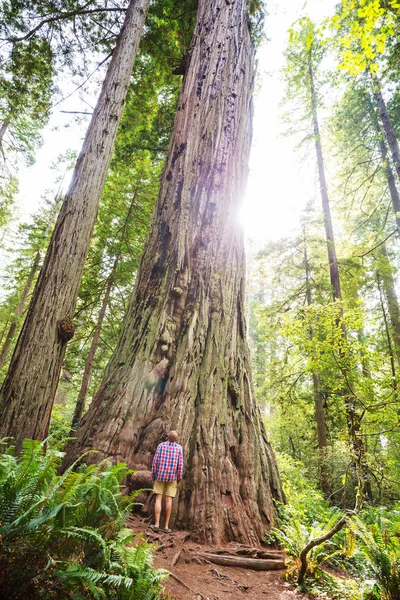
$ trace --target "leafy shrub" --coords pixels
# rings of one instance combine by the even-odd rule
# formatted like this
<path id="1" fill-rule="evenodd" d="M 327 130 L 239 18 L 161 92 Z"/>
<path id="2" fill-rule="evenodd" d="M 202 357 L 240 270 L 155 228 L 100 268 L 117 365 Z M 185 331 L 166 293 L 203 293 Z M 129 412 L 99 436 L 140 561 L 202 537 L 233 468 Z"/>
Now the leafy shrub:
<path id="1" fill-rule="evenodd" d="M 120 491 L 122 480 L 128 472 L 125 464 L 113 466 L 105 462 L 99 465 L 82 466 L 75 472 L 70 469 L 60 476 L 57 472 L 63 455 L 53 450 L 44 451 L 43 445 L 36 441 L 26 440 L 20 456 L 15 458 L 12 450 L 3 443 L 0 454 L 0 597 L 8 600 L 31 599 L 49 600 L 58 599 L 67 600 L 100 599 L 123 600 L 154 600 L 159 597 L 162 581 L 167 575 L 167 571 L 153 570 L 150 548 L 143 540 L 134 546 L 132 533 L 124 524 L 133 502 L 133 497 L 123 497 Z"/>
<path id="2" fill-rule="evenodd" d="M 379 513 L 376 509 L 367 513 L 364 518 L 367 523 L 363 522 L 360 518 L 353 517 L 350 522 L 352 530 L 361 543 L 361 548 L 367 563 L 369 574 L 373 581 L 373 585 L 368 597 L 369 600 L 399 600 L 400 596 L 400 524 L 397 511 L 397 518 L 388 519 L 385 514 L 385 510 Z M 376 517 L 373 521 L 371 517 Z"/>

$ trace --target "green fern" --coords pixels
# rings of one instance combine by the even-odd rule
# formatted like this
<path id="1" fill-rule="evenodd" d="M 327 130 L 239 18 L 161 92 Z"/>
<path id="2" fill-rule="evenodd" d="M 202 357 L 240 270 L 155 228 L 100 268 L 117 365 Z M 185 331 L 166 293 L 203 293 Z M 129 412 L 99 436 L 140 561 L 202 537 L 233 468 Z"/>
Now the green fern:
<path id="1" fill-rule="evenodd" d="M 351 521 L 352 530 L 362 543 L 362 550 L 367 562 L 372 575 L 376 581 L 372 593 L 382 600 L 400 600 L 400 544 L 397 532 L 386 529 L 380 518 L 377 522 L 366 525 L 358 518 L 354 517 Z"/>
<path id="2" fill-rule="evenodd" d="M 99 465 L 81 466 L 75 471 L 76 464 L 60 477 L 57 473 L 62 457 L 60 453 L 49 450 L 45 453 L 43 444 L 26 439 L 18 459 L 13 454 L 13 448 L 0 441 L 0 587 L 3 597 L 9 600 L 31 599 L 52 600 L 108 599 L 113 600 L 157 600 L 168 572 L 153 569 L 150 547 L 142 541 L 135 547 L 132 532 L 124 524 L 134 502 L 134 498 L 121 495 L 121 482 L 129 471 L 124 464 L 113 466 L 105 462 Z"/>

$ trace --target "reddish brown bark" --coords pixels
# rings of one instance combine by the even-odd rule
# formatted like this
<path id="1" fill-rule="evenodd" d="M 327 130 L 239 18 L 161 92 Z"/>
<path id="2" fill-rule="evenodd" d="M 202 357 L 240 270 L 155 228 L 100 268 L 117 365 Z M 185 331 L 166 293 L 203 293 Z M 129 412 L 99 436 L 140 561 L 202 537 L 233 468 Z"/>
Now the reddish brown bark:
<path id="1" fill-rule="evenodd" d="M 91 236 L 97 214 L 98 204 L 103 187 L 134 62 L 150 0 L 131 0 L 87 134 L 75 168 L 71 184 L 64 200 L 32 298 L 25 321 L 12 358 L 8 372 L 0 392 L 0 435 L 14 436 L 17 449 L 21 447 L 23 437 L 42 439 L 46 437 L 54 398 L 67 341 L 72 337 L 74 329 L 71 320 L 74 313 L 78 291 Z"/>
<path id="2" fill-rule="evenodd" d="M 101 453 L 89 456 L 89 460 L 98 460 L 105 456 L 145 469 L 150 467 L 155 448 L 171 427 L 178 429 L 184 450 L 186 474 L 179 490 L 172 517 L 175 527 L 190 529 L 195 537 L 213 542 L 234 539 L 255 544 L 275 521 L 273 498 L 283 499 L 275 461 L 252 389 L 245 320 L 243 241 L 236 214 L 244 190 L 251 137 L 253 70 L 254 51 L 249 32 L 245 0 L 232 2 L 200 0 L 188 67 L 180 96 L 175 124 L 150 233 L 138 274 L 136 288 L 128 309 L 116 350 L 108 366 L 101 386 L 77 431 L 77 440 L 67 448 L 66 465 L 83 451 L 94 448 Z"/>

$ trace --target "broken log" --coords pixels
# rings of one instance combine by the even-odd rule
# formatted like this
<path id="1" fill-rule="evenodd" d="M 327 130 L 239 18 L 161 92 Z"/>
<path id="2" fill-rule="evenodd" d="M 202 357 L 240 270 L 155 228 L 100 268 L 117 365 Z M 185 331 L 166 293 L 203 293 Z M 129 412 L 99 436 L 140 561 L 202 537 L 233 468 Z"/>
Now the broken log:
<path id="1" fill-rule="evenodd" d="M 227 566 L 238 567 L 262 571 L 267 570 L 278 570 L 286 568 L 284 559 L 259 559 L 236 556 L 215 554 L 205 552 L 203 553 L 198 553 L 199 557 L 207 560 L 215 564 Z"/>

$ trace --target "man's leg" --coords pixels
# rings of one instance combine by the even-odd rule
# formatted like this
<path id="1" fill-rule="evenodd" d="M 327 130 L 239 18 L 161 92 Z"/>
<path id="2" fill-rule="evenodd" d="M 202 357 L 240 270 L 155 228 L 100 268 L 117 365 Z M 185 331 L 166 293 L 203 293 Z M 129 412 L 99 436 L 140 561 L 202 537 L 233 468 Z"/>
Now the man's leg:
<path id="1" fill-rule="evenodd" d="M 166 509 L 165 528 L 166 529 L 170 528 L 169 527 L 169 523 L 172 507 L 172 497 L 166 495 L 165 497 Z"/>
<path id="2" fill-rule="evenodd" d="M 159 528 L 162 503 L 162 494 L 156 494 L 155 507 L 154 505 L 155 519 L 155 526 Z"/>

